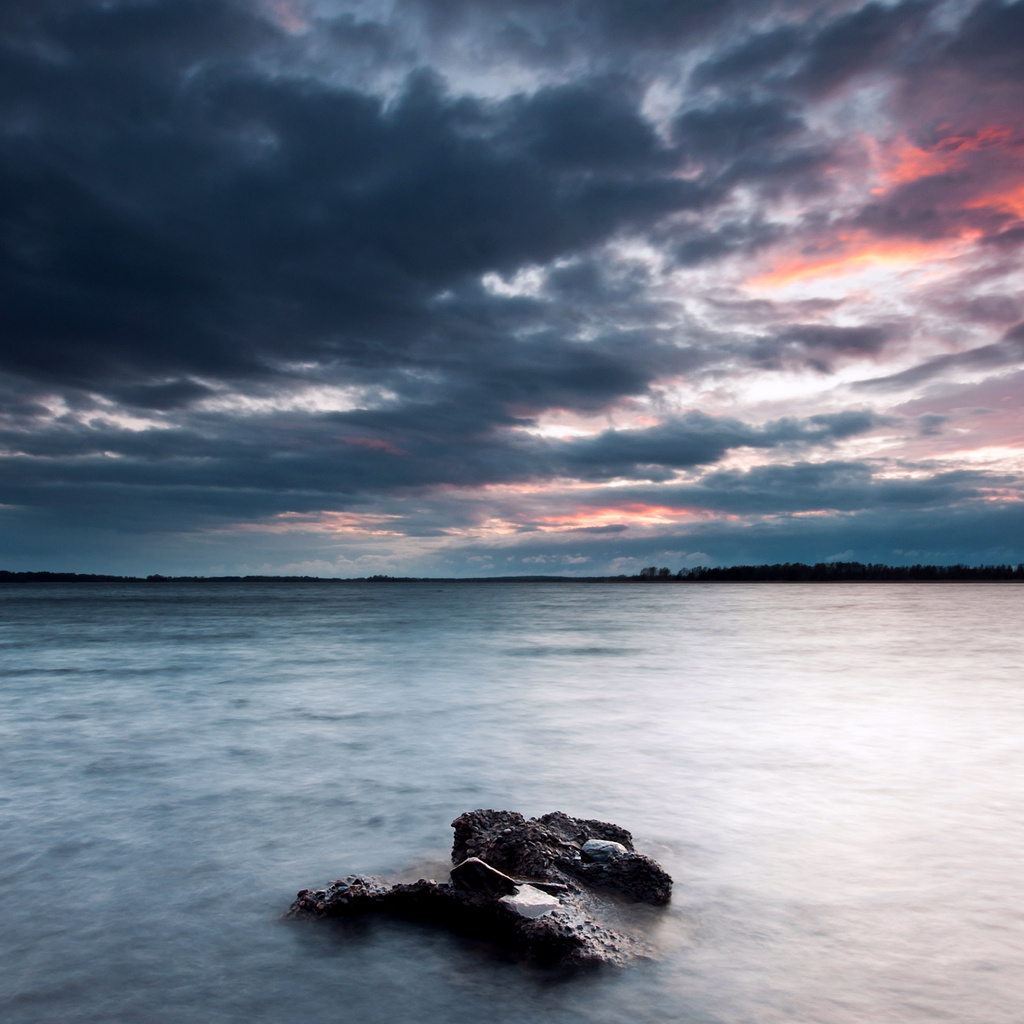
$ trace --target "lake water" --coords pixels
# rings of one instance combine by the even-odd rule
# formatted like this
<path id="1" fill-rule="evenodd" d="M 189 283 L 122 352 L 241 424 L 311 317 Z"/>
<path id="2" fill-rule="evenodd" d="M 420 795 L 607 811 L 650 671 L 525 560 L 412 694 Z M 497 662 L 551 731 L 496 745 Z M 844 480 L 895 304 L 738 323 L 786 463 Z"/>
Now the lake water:
<path id="1" fill-rule="evenodd" d="M 1024 588 L 1012 585 L 199 585 L 0 587 L 0 1012 L 6 1022 L 480 1022 L 708 1022 L 1020 1024 L 1024 1009 Z M 351 873 L 444 877 L 454 816 L 473 807 L 513 808 L 531 816 L 555 809 L 619 823 L 676 878 L 672 905 L 645 924 L 658 958 L 629 969 L 564 978 L 500 959 L 462 939 L 418 926 L 376 922 L 345 929 L 279 920 L 297 890 Z"/>

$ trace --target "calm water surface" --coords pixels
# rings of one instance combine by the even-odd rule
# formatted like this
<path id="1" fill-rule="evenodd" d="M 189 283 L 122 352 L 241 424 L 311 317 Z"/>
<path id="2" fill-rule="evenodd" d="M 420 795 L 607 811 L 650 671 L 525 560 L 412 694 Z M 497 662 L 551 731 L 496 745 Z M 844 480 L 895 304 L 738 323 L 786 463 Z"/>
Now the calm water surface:
<path id="1" fill-rule="evenodd" d="M 1024 589 L 1010 585 L 870 586 L 213 585 L 5 586 L 0 595 L 0 1013 L 7 1022 L 523 1022 L 710 1022 L 1019 1024 L 1024 1014 Z M 345 931 L 278 920 L 298 888 L 355 872 L 443 876 L 454 816 L 473 807 L 513 808 L 533 816 L 553 809 L 622 823 L 677 879 L 672 906 L 646 923 L 659 959 L 626 971 L 560 979 L 497 959 L 464 940 L 406 924 L 370 923 Z"/>

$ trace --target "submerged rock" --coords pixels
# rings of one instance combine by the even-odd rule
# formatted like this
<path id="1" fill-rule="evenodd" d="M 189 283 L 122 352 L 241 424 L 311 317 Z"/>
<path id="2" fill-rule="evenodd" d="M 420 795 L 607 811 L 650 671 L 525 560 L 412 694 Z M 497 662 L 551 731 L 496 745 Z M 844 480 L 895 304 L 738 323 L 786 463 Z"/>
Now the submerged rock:
<path id="1" fill-rule="evenodd" d="M 609 895 L 628 901 L 662 906 L 670 899 L 672 879 L 656 862 L 634 850 L 630 832 L 610 823 L 573 818 L 558 811 L 531 820 L 511 811 L 477 810 L 460 815 L 452 824 L 455 831 L 450 882 L 421 879 L 414 883 L 390 885 L 378 879 L 350 876 L 321 890 L 300 890 L 287 915 L 298 918 L 327 918 L 380 913 L 422 920 L 493 941 L 522 953 L 541 964 L 622 964 L 645 951 L 639 937 L 610 922 L 614 905 Z"/>

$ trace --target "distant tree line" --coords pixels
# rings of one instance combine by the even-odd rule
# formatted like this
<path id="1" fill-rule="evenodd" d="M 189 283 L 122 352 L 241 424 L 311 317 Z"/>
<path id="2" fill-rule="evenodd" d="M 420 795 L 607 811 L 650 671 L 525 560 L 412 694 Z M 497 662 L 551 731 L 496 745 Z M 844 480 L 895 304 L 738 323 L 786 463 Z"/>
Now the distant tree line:
<path id="1" fill-rule="evenodd" d="M 309 576 L 291 576 L 287 577 L 263 575 L 233 576 L 166 576 L 159 574 L 152 574 L 146 577 L 40 571 L 13 572 L 0 569 L 0 583 L 18 582 L 133 583 L 192 582 L 320 582 L 321 578 Z"/>
<path id="2" fill-rule="evenodd" d="M 848 562 L 788 563 L 684 568 L 673 573 L 669 567 L 648 566 L 635 575 L 575 577 L 553 576 L 454 578 L 394 577 L 382 574 L 357 578 L 330 578 L 306 576 L 249 575 L 245 576 L 167 576 L 156 574 L 143 577 L 39 571 L 15 572 L 0 569 L 0 583 L 114 583 L 137 584 L 194 583 L 460 583 L 469 582 L 622 583 L 811 582 L 899 582 L 1024 581 L 1024 563 L 1013 566 L 1008 564 L 971 566 L 962 564 L 896 566 L 873 563 Z"/>
<path id="3" fill-rule="evenodd" d="M 813 564 L 787 563 L 717 567 L 713 568 L 702 566 L 679 570 L 674 574 L 666 567 L 646 567 L 631 579 L 663 581 L 708 582 L 842 582 L 877 581 L 882 582 L 1003 581 L 1024 580 L 1024 563 L 1013 566 L 1008 564 L 972 566 L 962 564 L 893 566 L 884 564 L 852 562 L 821 562 Z"/>

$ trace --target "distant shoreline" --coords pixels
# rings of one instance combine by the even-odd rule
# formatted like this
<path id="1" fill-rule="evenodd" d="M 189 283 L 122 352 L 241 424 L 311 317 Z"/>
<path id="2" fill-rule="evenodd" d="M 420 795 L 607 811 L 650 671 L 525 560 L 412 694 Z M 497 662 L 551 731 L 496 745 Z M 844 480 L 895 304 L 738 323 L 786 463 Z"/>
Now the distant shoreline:
<path id="1" fill-rule="evenodd" d="M 395 577 L 384 575 L 365 577 L 330 577 L 257 575 L 235 576 L 168 576 L 153 574 L 145 577 L 57 572 L 17 572 L 0 570 L 0 584 L 51 583 L 86 583 L 155 584 L 191 583 L 350 584 L 462 584 L 471 583 L 634 584 L 655 585 L 709 583 L 787 583 L 1024 582 L 1024 565 L 927 565 L 897 566 L 851 562 L 815 563 L 790 563 L 682 569 L 677 572 L 650 567 L 633 576 L 570 576 L 548 575 L 471 577 Z"/>

